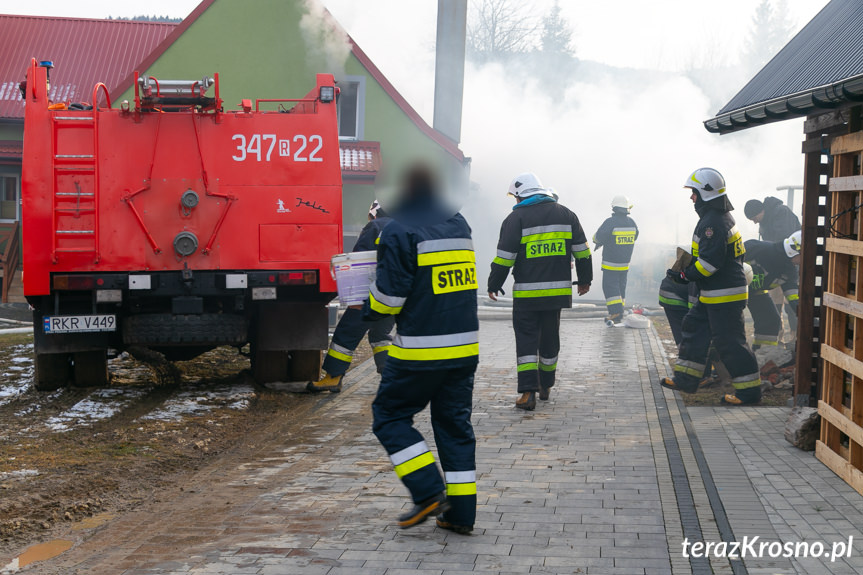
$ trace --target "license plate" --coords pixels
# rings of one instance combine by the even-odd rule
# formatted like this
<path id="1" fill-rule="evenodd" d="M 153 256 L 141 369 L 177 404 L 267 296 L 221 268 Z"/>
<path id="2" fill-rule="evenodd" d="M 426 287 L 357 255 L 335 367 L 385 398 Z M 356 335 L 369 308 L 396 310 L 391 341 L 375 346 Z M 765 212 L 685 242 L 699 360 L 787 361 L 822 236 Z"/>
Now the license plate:
<path id="1" fill-rule="evenodd" d="M 101 332 L 116 331 L 116 315 L 80 315 L 78 316 L 43 316 L 43 328 L 45 334 L 75 333 L 90 332 Z"/>

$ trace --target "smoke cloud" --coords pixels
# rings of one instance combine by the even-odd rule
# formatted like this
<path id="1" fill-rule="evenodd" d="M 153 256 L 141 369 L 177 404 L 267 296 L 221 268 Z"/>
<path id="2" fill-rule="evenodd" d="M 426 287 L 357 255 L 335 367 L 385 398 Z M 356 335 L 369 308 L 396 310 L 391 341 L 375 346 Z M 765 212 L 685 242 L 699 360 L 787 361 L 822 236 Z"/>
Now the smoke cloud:
<path id="1" fill-rule="evenodd" d="M 300 19 L 300 31 L 306 46 L 310 67 L 318 72 L 332 73 L 337 79 L 345 76 L 345 64 L 352 48 L 347 36 L 338 28 L 332 24 L 332 19 L 326 11 L 322 4 L 316 0 L 304 0 L 305 13 Z"/>

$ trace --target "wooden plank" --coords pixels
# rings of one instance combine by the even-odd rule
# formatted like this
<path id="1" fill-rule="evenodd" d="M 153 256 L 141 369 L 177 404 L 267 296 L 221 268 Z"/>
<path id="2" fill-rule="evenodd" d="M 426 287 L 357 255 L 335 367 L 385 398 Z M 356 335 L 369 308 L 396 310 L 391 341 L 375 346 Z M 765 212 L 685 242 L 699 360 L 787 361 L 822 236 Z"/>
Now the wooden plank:
<path id="1" fill-rule="evenodd" d="M 814 406 L 820 392 L 820 362 L 818 358 L 819 346 L 826 328 L 823 315 L 816 328 L 815 318 L 820 316 L 820 308 L 816 309 L 815 298 L 819 295 L 818 278 L 822 280 L 821 285 L 827 285 L 828 257 L 822 258 L 823 276 L 819 275 L 816 259 L 820 249 L 805 249 L 801 254 L 799 286 L 798 324 L 796 358 L 796 371 L 794 395 L 794 405 Z M 805 153 L 803 203 L 801 223 L 803 245 L 816 246 L 818 237 L 824 237 L 823 229 L 819 231 L 819 216 L 823 216 L 829 223 L 830 205 L 820 205 L 821 197 L 826 194 L 826 185 L 821 184 L 821 176 L 830 166 L 821 164 L 821 150 Z M 808 126 L 806 144 L 817 142 L 826 146 L 828 138 L 822 139 L 820 130 L 824 119 L 822 115 L 807 119 Z"/>
<path id="2" fill-rule="evenodd" d="M 827 238 L 825 241 L 826 250 L 830 252 L 855 256 L 863 256 L 863 241 L 834 238 Z"/>
<path id="3" fill-rule="evenodd" d="M 846 192 L 851 191 L 855 192 L 863 190 L 863 176 L 856 176 L 834 177 L 829 179 L 829 192 Z"/>
<path id="4" fill-rule="evenodd" d="M 855 468 L 848 462 L 832 451 L 821 441 L 816 441 L 816 449 L 815 453 L 817 458 L 859 493 L 863 494 L 863 472 Z"/>
<path id="5" fill-rule="evenodd" d="M 863 151 L 863 132 L 855 132 L 834 138 L 831 144 L 831 154 L 835 156 L 840 154 L 853 153 Z"/>
<path id="6" fill-rule="evenodd" d="M 804 124 L 804 134 L 816 134 L 828 129 L 843 125 L 848 122 L 850 115 L 850 109 L 842 109 L 829 112 L 824 114 L 808 116 Z"/>
<path id="7" fill-rule="evenodd" d="M 827 361 L 845 371 L 849 372 L 858 377 L 863 377 L 863 362 L 857 360 L 850 356 L 825 343 L 821 345 L 821 356 L 823 360 Z"/>
<path id="8" fill-rule="evenodd" d="M 863 319 L 863 302 L 859 302 L 833 293 L 824 293 L 823 296 L 822 304 L 833 309 L 855 316 L 855 317 Z"/>
<path id="9" fill-rule="evenodd" d="M 822 418 L 826 419 L 830 423 L 847 435 L 850 439 L 858 444 L 863 444 L 863 428 L 853 422 L 842 413 L 823 401 L 819 401 L 818 406 L 818 411 Z"/>

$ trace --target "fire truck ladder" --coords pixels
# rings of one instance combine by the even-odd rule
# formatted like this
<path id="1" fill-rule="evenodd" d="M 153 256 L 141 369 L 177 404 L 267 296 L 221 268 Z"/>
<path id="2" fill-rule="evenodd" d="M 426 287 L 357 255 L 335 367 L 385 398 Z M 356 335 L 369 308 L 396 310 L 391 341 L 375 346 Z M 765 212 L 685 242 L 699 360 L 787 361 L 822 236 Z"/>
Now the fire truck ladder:
<path id="1" fill-rule="evenodd" d="M 95 263 L 99 261 L 99 217 L 98 209 L 99 187 L 99 168 L 97 159 L 99 155 L 98 120 L 98 92 L 100 88 L 104 90 L 110 108 L 110 99 L 104 84 L 98 83 L 93 91 L 93 106 L 92 115 L 87 115 L 62 111 L 53 116 L 53 182 L 52 207 L 53 215 L 52 254 L 53 262 L 57 262 L 59 254 L 93 254 Z M 77 130 L 81 133 L 88 133 L 92 140 L 92 153 L 59 153 L 58 143 L 61 130 L 66 131 Z M 68 187 L 60 188 L 59 179 L 79 175 L 82 180 L 88 177 L 92 178 L 92 187 L 88 189 L 82 187 L 80 181 L 73 179 L 74 192 Z M 82 242 L 81 238 L 86 238 L 87 242 Z M 63 246 L 71 242 L 72 246 Z"/>

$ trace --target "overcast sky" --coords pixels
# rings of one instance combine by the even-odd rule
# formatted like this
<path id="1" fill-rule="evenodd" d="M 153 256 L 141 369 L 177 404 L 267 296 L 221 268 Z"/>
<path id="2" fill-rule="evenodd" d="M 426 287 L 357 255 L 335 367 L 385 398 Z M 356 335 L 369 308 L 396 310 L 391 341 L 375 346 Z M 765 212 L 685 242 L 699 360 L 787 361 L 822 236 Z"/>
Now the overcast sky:
<path id="1" fill-rule="evenodd" d="M 729 55 L 737 52 L 751 24 L 751 16 L 759 0 L 717 0 L 712 2 L 685 0 L 618 0 L 614 3 L 589 0 L 561 0 L 563 14 L 573 26 L 578 54 L 582 58 L 618 66 L 674 68 L 684 64 L 687 53 L 700 44 L 720 44 L 726 47 Z M 398 54 L 407 42 L 433 42 L 437 1 L 433 0 L 322 0 L 329 9 L 373 58 L 384 59 L 385 53 Z M 145 3 L 96 0 L 0 0 L 0 13 L 99 18 L 138 15 L 142 13 L 184 18 L 199 4 L 198 0 L 150 0 Z M 786 0 L 789 18 L 799 28 L 807 22 L 826 4 L 827 0 Z M 534 0 L 536 14 L 544 13 L 553 4 L 553 0 Z M 245 0 L 252 10 L 256 0 Z"/>

